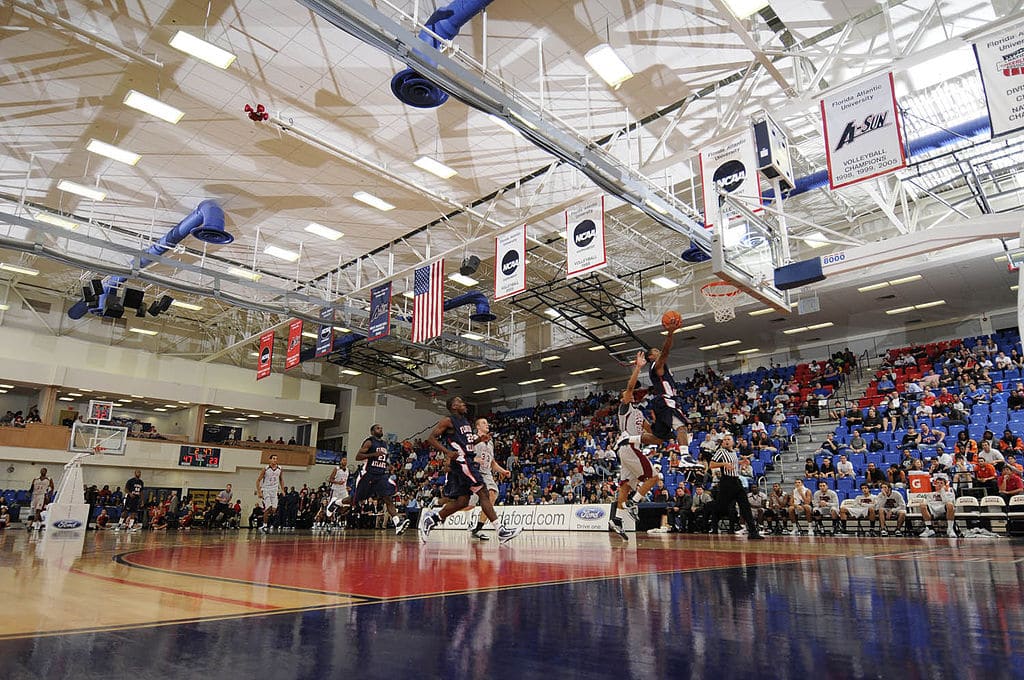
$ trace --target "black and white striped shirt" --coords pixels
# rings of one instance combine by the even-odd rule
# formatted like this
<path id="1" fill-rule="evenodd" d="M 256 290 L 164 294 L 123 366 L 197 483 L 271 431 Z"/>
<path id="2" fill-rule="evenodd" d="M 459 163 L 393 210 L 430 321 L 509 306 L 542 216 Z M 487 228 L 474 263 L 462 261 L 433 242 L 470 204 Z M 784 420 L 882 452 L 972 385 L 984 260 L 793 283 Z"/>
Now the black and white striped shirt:
<path id="1" fill-rule="evenodd" d="M 730 463 L 733 469 L 728 469 L 724 467 L 718 468 L 722 475 L 734 477 L 738 477 L 738 459 L 735 450 L 729 450 L 721 447 L 718 448 L 713 457 L 713 461 L 721 463 Z"/>

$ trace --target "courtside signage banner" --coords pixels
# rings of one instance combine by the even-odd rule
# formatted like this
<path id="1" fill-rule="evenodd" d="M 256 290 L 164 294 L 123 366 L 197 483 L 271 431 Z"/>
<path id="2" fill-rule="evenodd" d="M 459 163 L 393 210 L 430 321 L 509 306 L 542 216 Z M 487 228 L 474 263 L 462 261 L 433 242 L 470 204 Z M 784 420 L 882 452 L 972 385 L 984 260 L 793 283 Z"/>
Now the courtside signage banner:
<path id="1" fill-rule="evenodd" d="M 303 323 L 302 319 L 292 319 L 289 324 L 289 331 L 285 362 L 285 371 L 300 364 L 301 342 Z"/>
<path id="2" fill-rule="evenodd" d="M 327 355 L 331 352 L 333 345 L 333 333 L 334 311 L 333 307 L 325 307 L 320 310 L 319 316 L 321 323 L 319 326 L 317 338 L 315 356 L 320 357 Z"/>
<path id="3" fill-rule="evenodd" d="M 575 205 L 565 211 L 567 254 L 567 278 L 602 268 L 607 265 L 604 220 L 604 196 Z"/>
<path id="4" fill-rule="evenodd" d="M 392 286 L 391 281 L 371 289 L 370 312 L 367 340 L 371 341 L 390 336 L 390 321 Z"/>
<path id="5" fill-rule="evenodd" d="M 526 287 L 526 225 L 496 237 L 495 266 L 495 285 L 494 300 L 498 301 L 524 291 Z"/>
<path id="6" fill-rule="evenodd" d="M 996 137 L 1017 131 L 1024 127 L 1024 25 L 1019 25 L 973 44 L 986 99 L 992 136 Z"/>
<path id="7" fill-rule="evenodd" d="M 275 332 L 271 330 L 264 333 L 260 336 L 260 348 L 257 360 L 257 368 L 256 379 L 260 380 L 269 376 L 271 373 L 273 350 L 275 337 Z"/>
<path id="8" fill-rule="evenodd" d="M 520 527 L 525 530 L 548 531 L 608 531 L 609 514 L 607 505 L 542 505 L 508 506 L 495 505 L 495 509 L 501 523 L 510 528 Z M 466 530 L 476 526 L 479 510 L 466 511 L 452 514 L 443 524 L 437 526 L 435 530 Z M 633 520 L 624 512 L 622 518 L 625 530 L 630 531 L 635 528 Z"/>
<path id="9" fill-rule="evenodd" d="M 901 127 L 897 113 L 894 85 L 892 73 L 885 73 L 865 81 L 820 101 L 830 186 L 833 190 L 888 173 L 906 166 Z"/>
<path id="10" fill-rule="evenodd" d="M 724 198 L 719 192 L 733 196 L 752 211 L 756 212 L 761 210 L 761 192 L 758 171 L 757 155 L 751 129 L 748 129 L 719 143 L 701 150 L 699 158 L 703 198 L 705 209 L 705 227 L 710 228 L 721 221 Z"/>

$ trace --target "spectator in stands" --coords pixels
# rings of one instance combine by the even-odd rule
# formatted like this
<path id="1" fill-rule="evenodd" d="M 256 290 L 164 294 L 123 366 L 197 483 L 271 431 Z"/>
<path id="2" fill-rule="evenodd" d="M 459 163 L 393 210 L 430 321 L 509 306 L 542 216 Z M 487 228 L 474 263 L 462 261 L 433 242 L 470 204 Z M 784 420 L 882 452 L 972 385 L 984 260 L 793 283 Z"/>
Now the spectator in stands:
<path id="1" fill-rule="evenodd" d="M 998 370 L 1004 370 L 1009 369 L 1013 365 L 1013 361 L 1003 351 L 999 351 L 995 359 L 995 368 Z"/>
<path id="2" fill-rule="evenodd" d="M 855 426 L 860 426 L 863 422 L 863 414 L 861 410 L 853 401 L 848 401 L 847 408 L 845 415 L 846 419 L 846 425 L 849 429 Z"/>
<path id="3" fill-rule="evenodd" d="M 904 394 L 907 399 L 911 401 L 918 401 L 924 393 L 924 390 L 918 382 L 914 381 L 908 381 L 904 387 Z"/>
<path id="4" fill-rule="evenodd" d="M 789 510 L 792 503 L 792 495 L 783 491 L 780 483 L 773 483 L 771 491 L 768 496 L 764 516 L 765 521 L 770 523 L 772 533 L 781 534 L 785 529 L 784 525 L 788 518 L 789 514 Z"/>
<path id="5" fill-rule="evenodd" d="M 1020 471 L 1008 462 L 1004 468 L 1003 473 L 999 480 L 998 485 L 999 494 L 1001 495 L 1006 503 L 1009 503 L 1011 498 L 1024 492 L 1024 482 L 1021 477 Z"/>
<path id="6" fill-rule="evenodd" d="M 830 457 L 839 454 L 840 444 L 835 439 L 834 433 L 828 432 L 826 439 L 822 443 L 816 452 L 816 455 L 822 455 Z"/>
<path id="7" fill-rule="evenodd" d="M 854 430 L 848 446 L 850 453 L 857 454 L 863 454 L 867 453 L 867 443 L 861 435 L 859 430 Z"/>
<path id="8" fill-rule="evenodd" d="M 901 493 L 894 492 L 890 484 L 884 482 L 881 486 L 881 492 L 875 498 L 875 505 L 876 515 L 881 521 L 881 536 L 888 536 L 887 525 L 888 520 L 895 518 L 897 532 L 902 531 L 906 518 L 906 502 Z"/>
<path id="9" fill-rule="evenodd" d="M 907 479 L 905 470 L 895 463 L 894 463 L 889 466 L 886 474 L 887 480 L 894 488 L 905 488 L 907 484 Z"/>
<path id="10" fill-rule="evenodd" d="M 966 430 L 961 430 L 957 435 L 953 451 L 955 456 L 962 456 L 968 460 L 972 459 L 977 455 L 979 447 L 977 442 L 969 437 Z"/>
<path id="11" fill-rule="evenodd" d="M 924 538 L 935 536 L 934 517 L 944 516 L 947 522 L 947 537 L 956 538 L 955 513 L 955 496 L 948 486 L 948 480 L 945 475 L 938 475 L 932 481 L 934 485 L 934 491 L 930 493 L 919 494 L 915 500 L 926 526 L 925 530 L 920 536 Z"/>
<path id="12" fill-rule="evenodd" d="M 807 457 L 805 463 L 804 477 L 810 479 L 817 478 L 819 475 L 819 468 L 812 457 Z"/>
<path id="13" fill-rule="evenodd" d="M 1006 469 L 1011 467 L 1017 470 L 1018 474 L 1024 475 L 1024 466 L 1017 462 L 1016 456 L 1012 454 L 1006 456 L 1005 464 L 1004 469 L 1004 475 L 1006 470 Z"/>
<path id="14" fill-rule="evenodd" d="M 931 428 L 927 423 L 922 423 L 919 429 L 919 445 L 932 447 L 941 445 L 945 437 L 945 433 L 940 430 Z"/>
<path id="15" fill-rule="evenodd" d="M 296 445 L 297 443 L 295 438 L 294 437 L 290 437 L 289 441 L 286 443 L 289 445 Z"/>
<path id="16" fill-rule="evenodd" d="M 754 432 L 752 435 L 752 447 L 755 451 L 762 452 L 766 452 L 770 455 L 774 454 L 778 452 L 778 448 L 774 446 L 771 440 L 766 432 Z"/>
<path id="17" fill-rule="evenodd" d="M 835 478 L 836 474 L 836 469 L 832 463 L 832 458 L 825 457 L 819 467 L 819 478 Z"/>
<path id="18" fill-rule="evenodd" d="M 810 535 L 814 534 L 812 524 L 813 500 L 811 490 L 805 487 L 801 479 L 794 480 L 794 486 L 791 498 L 791 504 L 789 508 L 789 517 L 793 524 L 792 535 L 799 535 L 800 531 L 798 518 L 801 514 L 806 518 Z"/>
<path id="19" fill-rule="evenodd" d="M 1014 451 L 1020 451 L 1024 450 L 1024 442 L 1009 429 L 1005 429 L 1004 432 L 1003 437 L 998 440 L 997 445 L 999 450 L 1005 454 Z"/>
<path id="20" fill-rule="evenodd" d="M 890 393 L 886 402 L 887 409 L 886 414 L 883 418 L 883 429 L 889 431 L 894 431 L 898 429 L 908 428 L 912 425 L 909 408 L 904 400 L 899 395 L 895 390 Z"/>
<path id="21" fill-rule="evenodd" d="M 902 438 L 899 448 L 905 453 L 911 450 L 917 450 L 921 443 L 922 436 L 915 427 L 911 426 Z"/>
<path id="22" fill-rule="evenodd" d="M 839 462 L 836 466 L 836 478 L 846 478 L 855 479 L 856 476 L 853 464 L 848 460 L 846 455 L 840 455 Z"/>
<path id="23" fill-rule="evenodd" d="M 874 407 L 870 407 L 867 414 L 864 418 L 863 423 L 863 429 L 865 432 L 876 433 L 881 432 L 885 424 Z"/>
<path id="24" fill-rule="evenodd" d="M 273 440 L 271 436 L 269 434 L 264 442 L 265 443 L 273 443 Z"/>
<path id="25" fill-rule="evenodd" d="M 880 488 L 885 481 L 885 475 L 881 470 L 877 468 L 874 462 L 869 462 L 866 470 L 865 471 L 865 479 L 870 488 Z"/>
<path id="26" fill-rule="evenodd" d="M 764 519 L 767 498 L 760 485 L 755 484 L 750 487 L 748 494 L 748 501 L 756 525 L 761 526 Z"/>
<path id="27" fill-rule="evenodd" d="M 1008 410 L 1017 411 L 1024 410 L 1024 390 L 1017 389 L 1008 396 L 1007 403 Z"/>
<path id="28" fill-rule="evenodd" d="M 690 524 L 691 530 L 702 533 L 709 530 L 709 518 L 714 509 L 714 499 L 709 488 L 702 488 L 699 492 L 694 494 L 693 500 L 690 511 Z"/>
<path id="29" fill-rule="evenodd" d="M 9 509 L 6 503 L 0 500 L 0 530 L 3 530 L 10 526 L 11 520 Z"/>
<path id="30" fill-rule="evenodd" d="M 896 390 L 896 386 L 890 373 L 885 373 L 878 381 L 876 386 L 878 393 L 889 393 Z"/>
<path id="31" fill-rule="evenodd" d="M 1000 471 L 1005 461 L 1004 456 L 1000 453 L 998 449 L 994 448 L 992 441 L 983 439 L 978 454 L 978 459 L 983 460 L 995 466 L 997 472 Z"/>
<path id="32" fill-rule="evenodd" d="M 993 464 L 989 462 L 979 453 L 979 458 L 974 471 L 976 485 L 985 489 L 986 495 L 996 495 L 998 492 L 998 483 L 996 470 Z"/>
<path id="33" fill-rule="evenodd" d="M 692 518 L 689 512 L 693 503 L 693 499 L 685 484 L 679 484 L 676 489 L 675 495 L 672 503 L 667 511 L 667 515 L 670 531 L 680 533 L 687 533 L 690 529 L 690 522 Z"/>

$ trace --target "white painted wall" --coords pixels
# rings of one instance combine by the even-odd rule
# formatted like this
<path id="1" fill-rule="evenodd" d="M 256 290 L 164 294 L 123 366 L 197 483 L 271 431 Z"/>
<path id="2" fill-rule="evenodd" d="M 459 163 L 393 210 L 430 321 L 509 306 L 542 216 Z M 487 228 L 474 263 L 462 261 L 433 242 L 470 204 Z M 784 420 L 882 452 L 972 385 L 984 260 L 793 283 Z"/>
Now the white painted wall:
<path id="1" fill-rule="evenodd" d="M 372 424 L 379 423 L 383 426 L 385 435 L 393 434 L 400 440 L 412 437 L 426 428 L 432 427 L 445 412 L 444 405 L 424 404 L 387 394 L 387 406 L 377 406 L 375 391 L 359 389 L 351 404 L 347 427 L 346 448 L 352 454 L 369 434 Z"/>

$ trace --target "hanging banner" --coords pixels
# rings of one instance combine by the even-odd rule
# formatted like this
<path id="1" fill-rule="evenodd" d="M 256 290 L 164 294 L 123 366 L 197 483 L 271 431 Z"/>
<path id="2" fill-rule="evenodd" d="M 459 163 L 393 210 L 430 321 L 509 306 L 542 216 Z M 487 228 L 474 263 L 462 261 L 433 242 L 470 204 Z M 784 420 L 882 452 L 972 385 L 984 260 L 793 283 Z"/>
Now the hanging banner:
<path id="1" fill-rule="evenodd" d="M 275 332 L 271 330 L 264 333 L 260 336 L 260 347 L 257 366 L 256 380 L 260 380 L 269 376 L 271 373 L 273 350 L 275 338 Z"/>
<path id="2" fill-rule="evenodd" d="M 334 309 L 330 307 L 325 307 L 320 310 L 319 317 L 321 321 L 318 331 L 315 354 L 318 358 L 328 354 L 332 351 L 334 336 L 333 337 Z"/>
<path id="3" fill-rule="evenodd" d="M 605 238 L 604 215 L 604 196 L 578 204 L 565 211 L 567 254 L 567 278 L 602 268 L 607 265 Z"/>
<path id="4" fill-rule="evenodd" d="M 286 350 L 285 370 L 292 368 L 300 363 L 301 346 L 301 342 L 303 323 L 302 319 L 292 319 L 289 324 L 289 329 L 288 342 Z"/>
<path id="5" fill-rule="evenodd" d="M 1024 46 L 1024 24 L 981 40 L 973 45 L 985 95 L 993 138 L 1012 133 L 1024 127 Z"/>
<path id="6" fill-rule="evenodd" d="M 526 287 L 526 224 L 513 230 L 496 237 L 495 265 L 495 285 L 494 300 L 498 301 L 524 291 Z"/>
<path id="7" fill-rule="evenodd" d="M 705 227 L 709 229 L 722 221 L 722 212 L 725 200 L 720 191 L 733 196 L 752 211 L 756 212 L 761 210 L 761 193 L 756 150 L 751 130 L 747 129 L 712 146 L 702 149 L 699 156 L 702 190 L 705 209 Z"/>
<path id="8" fill-rule="evenodd" d="M 891 172 L 906 166 L 901 127 L 897 112 L 894 85 L 892 73 L 884 73 L 824 99 L 820 103 L 823 124 L 830 189 L 836 189 Z"/>
<path id="9" fill-rule="evenodd" d="M 392 283 L 389 282 L 376 287 L 371 290 L 370 311 L 367 340 L 371 341 L 389 336 L 390 332 L 391 299 L 392 291 Z"/>

